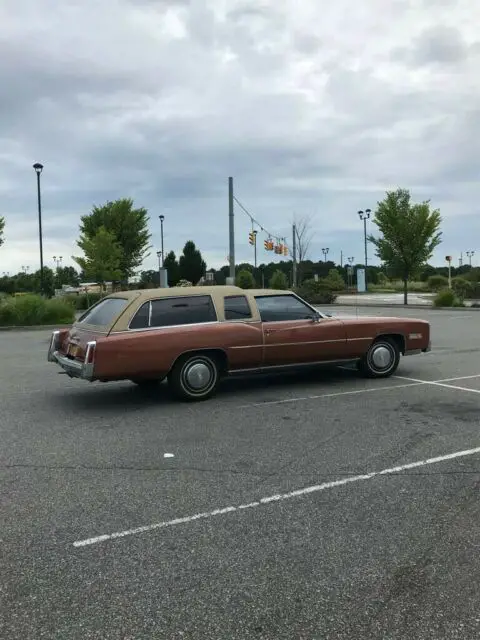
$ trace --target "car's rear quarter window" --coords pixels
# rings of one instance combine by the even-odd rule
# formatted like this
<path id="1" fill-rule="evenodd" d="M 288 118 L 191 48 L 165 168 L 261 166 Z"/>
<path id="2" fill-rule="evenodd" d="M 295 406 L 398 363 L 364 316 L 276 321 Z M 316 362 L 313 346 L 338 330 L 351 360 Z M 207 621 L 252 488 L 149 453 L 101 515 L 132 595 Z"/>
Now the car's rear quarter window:
<path id="1" fill-rule="evenodd" d="M 88 324 L 94 326 L 101 326 L 103 327 L 110 326 L 114 321 L 126 308 L 130 302 L 130 300 L 126 298 L 114 297 L 116 298 L 105 298 L 89 310 L 79 318 L 78 322 Z"/>
<path id="2" fill-rule="evenodd" d="M 130 324 L 130 329 L 137 329 L 149 327 L 163 327 L 192 324 L 198 324 L 217 321 L 217 317 L 211 296 L 186 296 L 184 297 L 160 298 L 152 300 L 142 305 L 133 318 Z"/>
<path id="3" fill-rule="evenodd" d="M 236 296 L 226 296 L 224 299 L 224 312 L 226 320 L 232 320 L 250 318 L 252 317 L 251 309 L 246 296 L 240 295 Z"/>

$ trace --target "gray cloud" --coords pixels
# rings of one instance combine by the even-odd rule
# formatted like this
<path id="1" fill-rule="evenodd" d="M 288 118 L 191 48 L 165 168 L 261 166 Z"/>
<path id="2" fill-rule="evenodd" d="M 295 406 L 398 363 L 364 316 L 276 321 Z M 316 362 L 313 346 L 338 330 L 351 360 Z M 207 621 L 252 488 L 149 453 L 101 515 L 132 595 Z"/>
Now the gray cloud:
<path id="1" fill-rule="evenodd" d="M 35 265 L 38 261 L 35 178 L 31 164 L 38 160 L 46 165 L 42 176 L 46 254 L 74 254 L 79 218 L 95 204 L 126 195 L 151 211 L 154 242 L 158 242 L 158 213 L 166 214 L 165 234 L 168 246 L 177 250 L 192 236 L 211 262 L 223 263 L 227 252 L 227 177 L 233 174 L 238 197 L 266 227 L 279 235 L 287 235 L 293 215 L 311 214 L 315 229 L 312 258 L 327 241 L 332 254 L 362 255 L 362 239 L 356 211 L 375 204 L 389 187 L 408 186 L 418 200 L 431 197 L 435 206 L 445 207 L 454 250 L 471 239 L 452 232 L 454 217 L 474 210 L 480 117 L 474 108 L 480 88 L 470 57 L 476 51 L 468 25 L 475 22 L 471 7 L 467 23 L 464 0 L 449 10 L 449 28 L 440 24 L 438 11 L 425 0 L 422 8 L 407 12 L 404 1 L 387 6 L 376 0 L 361 8 L 342 1 L 326 12 L 316 3 L 232 2 L 226 12 L 216 0 L 205 3 L 107 0 L 100 5 L 92 0 L 62 5 L 46 0 L 41 7 L 32 0 L 23 0 L 21 13 L 12 0 L 5 0 L 0 9 L 0 214 L 7 217 L 7 241 L 0 251 L 0 272 L 4 263 Z M 239 242 L 237 258 L 249 258 L 251 251 L 245 241 L 250 224 L 247 217 L 238 209 L 236 220 Z M 412 49 L 400 48 L 412 37 Z"/>
<path id="2" fill-rule="evenodd" d="M 393 53 L 393 58 L 402 61 L 412 68 L 431 65 L 447 66 L 460 64 L 466 60 L 471 54 L 475 55 L 478 51 L 477 45 L 468 45 L 463 37 L 461 31 L 457 28 L 445 25 L 436 25 L 427 28 L 418 35 L 411 47 L 399 47 Z"/>

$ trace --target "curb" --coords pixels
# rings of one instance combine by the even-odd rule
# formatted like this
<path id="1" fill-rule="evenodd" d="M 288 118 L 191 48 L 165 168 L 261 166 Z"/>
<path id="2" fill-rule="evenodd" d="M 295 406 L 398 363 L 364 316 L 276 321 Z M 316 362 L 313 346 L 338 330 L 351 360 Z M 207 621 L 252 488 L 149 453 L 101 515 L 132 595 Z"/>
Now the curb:
<path id="1" fill-rule="evenodd" d="M 59 329 L 68 329 L 73 325 L 69 324 L 67 325 L 42 325 L 20 326 L 0 326 L 0 332 L 5 331 L 3 332 L 10 331 L 32 331 L 51 330 L 51 331 Z"/>
<path id="2" fill-rule="evenodd" d="M 409 309 L 420 309 L 436 311 L 480 311 L 480 307 L 472 307 L 468 306 L 464 307 L 435 307 L 429 304 L 420 305 L 418 304 L 398 304 L 386 303 L 382 304 L 378 303 L 357 302 L 347 303 L 342 302 L 337 304 L 327 305 L 322 305 L 322 308 L 327 307 L 331 308 L 338 307 L 350 307 L 373 308 L 386 308 Z"/>

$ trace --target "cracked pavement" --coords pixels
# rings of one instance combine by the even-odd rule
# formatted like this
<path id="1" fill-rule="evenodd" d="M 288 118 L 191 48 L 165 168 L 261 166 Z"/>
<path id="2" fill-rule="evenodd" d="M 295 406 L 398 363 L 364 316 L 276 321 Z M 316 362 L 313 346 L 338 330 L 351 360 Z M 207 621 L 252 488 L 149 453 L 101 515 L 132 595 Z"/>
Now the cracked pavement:
<path id="1" fill-rule="evenodd" d="M 472 639 L 480 637 L 479 592 L 480 455 L 473 455 L 251 509 L 80 548 L 72 547 L 77 540 L 245 503 L 289 491 L 479 446 L 480 376 L 455 383 L 473 392 L 423 385 L 404 387 L 406 380 L 371 381 L 344 370 L 226 382 L 216 399 L 191 406 L 173 401 L 163 385 L 157 394 L 143 392 L 129 382 L 98 385 L 68 379 L 46 360 L 47 332 L 0 332 L 1 371 L 0 376 L 0 505 L 2 561 L 0 637 L 12 640 L 60 639 L 271 640 Z M 424 316 L 432 322 L 433 351 L 425 356 L 402 359 L 398 375 L 431 381 L 479 374 L 478 312 L 388 309 L 362 310 L 359 314 Z M 261 406 L 257 403 L 333 393 L 346 395 Z"/>

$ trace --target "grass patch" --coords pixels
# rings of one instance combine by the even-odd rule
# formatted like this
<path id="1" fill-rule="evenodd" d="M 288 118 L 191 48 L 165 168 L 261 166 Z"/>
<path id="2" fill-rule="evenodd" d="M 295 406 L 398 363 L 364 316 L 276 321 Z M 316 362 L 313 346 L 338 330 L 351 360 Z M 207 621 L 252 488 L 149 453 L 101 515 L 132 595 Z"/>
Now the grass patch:
<path id="1" fill-rule="evenodd" d="M 30 294 L 25 296 L 13 297 L 0 301 L 0 326 L 31 326 L 61 324 L 69 324 L 73 323 L 75 315 L 75 309 L 71 302 L 59 298 L 47 299 L 38 295 Z"/>

